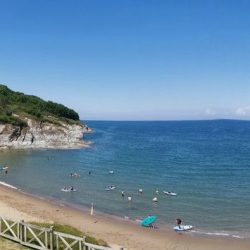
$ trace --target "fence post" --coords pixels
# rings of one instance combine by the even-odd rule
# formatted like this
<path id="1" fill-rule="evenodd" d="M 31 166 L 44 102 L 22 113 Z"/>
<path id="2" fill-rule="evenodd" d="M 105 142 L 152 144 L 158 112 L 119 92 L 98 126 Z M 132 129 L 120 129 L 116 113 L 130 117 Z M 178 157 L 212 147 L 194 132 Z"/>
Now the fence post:
<path id="1" fill-rule="evenodd" d="M 82 244 L 82 248 L 83 250 L 87 250 L 85 242 L 86 242 L 86 236 L 83 236 Z"/>
<path id="2" fill-rule="evenodd" d="M 53 250 L 54 248 L 54 228 L 52 225 L 50 228 L 50 233 L 49 231 L 50 237 L 50 250 Z"/>
<path id="3" fill-rule="evenodd" d="M 19 229 L 19 235 L 18 236 L 21 243 L 25 242 L 24 241 L 24 224 L 23 226 L 24 220 L 22 220 L 18 223 Z"/>

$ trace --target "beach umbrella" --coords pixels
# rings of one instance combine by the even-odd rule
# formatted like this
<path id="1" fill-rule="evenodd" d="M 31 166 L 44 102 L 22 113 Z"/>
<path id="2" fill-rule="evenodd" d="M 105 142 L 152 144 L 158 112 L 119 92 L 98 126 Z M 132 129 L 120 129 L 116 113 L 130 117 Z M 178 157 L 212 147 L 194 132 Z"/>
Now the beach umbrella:
<path id="1" fill-rule="evenodd" d="M 149 226 L 157 220 L 157 216 L 149 216 L 145 218 L 144 218 L 141 223 L 141 227 L 142 226 L 148 227 Z"/>

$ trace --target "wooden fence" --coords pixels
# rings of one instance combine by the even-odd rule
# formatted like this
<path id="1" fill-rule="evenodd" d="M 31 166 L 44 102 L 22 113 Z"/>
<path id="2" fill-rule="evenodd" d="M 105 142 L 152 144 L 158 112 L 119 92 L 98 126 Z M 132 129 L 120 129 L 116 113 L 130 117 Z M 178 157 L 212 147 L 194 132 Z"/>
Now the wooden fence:
<path id="1" fill-rule="evenodd" d="M 95 245 L 86 242 L 84 237 L 79 237 L 59 232 L 53 230 L 53 227 L 47 228 L 34 225 L 27 223 L 23 221 L 16 221 L 0 217 L 0 236 L 11 240 L 19 243 L 23 245 L 34 249 L 45 250 L 111 250 L 111 248 Z"/>

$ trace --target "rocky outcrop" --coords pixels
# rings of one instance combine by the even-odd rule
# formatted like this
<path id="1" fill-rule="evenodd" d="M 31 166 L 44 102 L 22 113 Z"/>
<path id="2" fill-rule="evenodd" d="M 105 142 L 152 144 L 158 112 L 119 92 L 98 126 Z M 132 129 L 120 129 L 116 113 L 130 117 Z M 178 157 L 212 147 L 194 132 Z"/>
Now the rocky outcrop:
<path id="1" fill-rule="evenodd" d="M 87 146 L 89 143 L 83 140 L 83 134 L 91 131 L 86 126 L 78 124 L 67 124 L 63 122 L 59 122 L 55 124 L 46 122 L 42 123 L 26 118 L 25 119 L 28 125 L 28 127 L 16 126 L 9 124 L 0 124 L 0 148 L 77 148 Z"/>

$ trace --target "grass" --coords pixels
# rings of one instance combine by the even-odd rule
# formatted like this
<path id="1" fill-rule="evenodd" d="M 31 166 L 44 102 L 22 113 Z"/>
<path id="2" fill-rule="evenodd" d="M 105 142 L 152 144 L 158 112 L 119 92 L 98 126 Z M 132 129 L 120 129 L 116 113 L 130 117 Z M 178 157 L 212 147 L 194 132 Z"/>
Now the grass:
<path id="1" fill-rule="evenodd" d="M 0 249 L 3 250 L 28 250 L 28 248 L 23 246 L 19 244 L 3 238 L 0 238 Z"/>
<path id="2" fill-rule="evenodd" d="M 50 228 L 52 225 L 54 230 L 55 231 L 68 234 L 69 234 L 80 237 L 86 237 L 85 239 L 87 243 L 91 243 L 91 244 L 104 246 L 108 247 L 108 243 L 101 239 L 97 239 L 84 233 L 81 231 L 71 226 L 62 224 L 54 223 L 55 224 L 43 223 L 39 223 L 33 222 L 35 223 L 30 223 L 41 227 Z"/>

